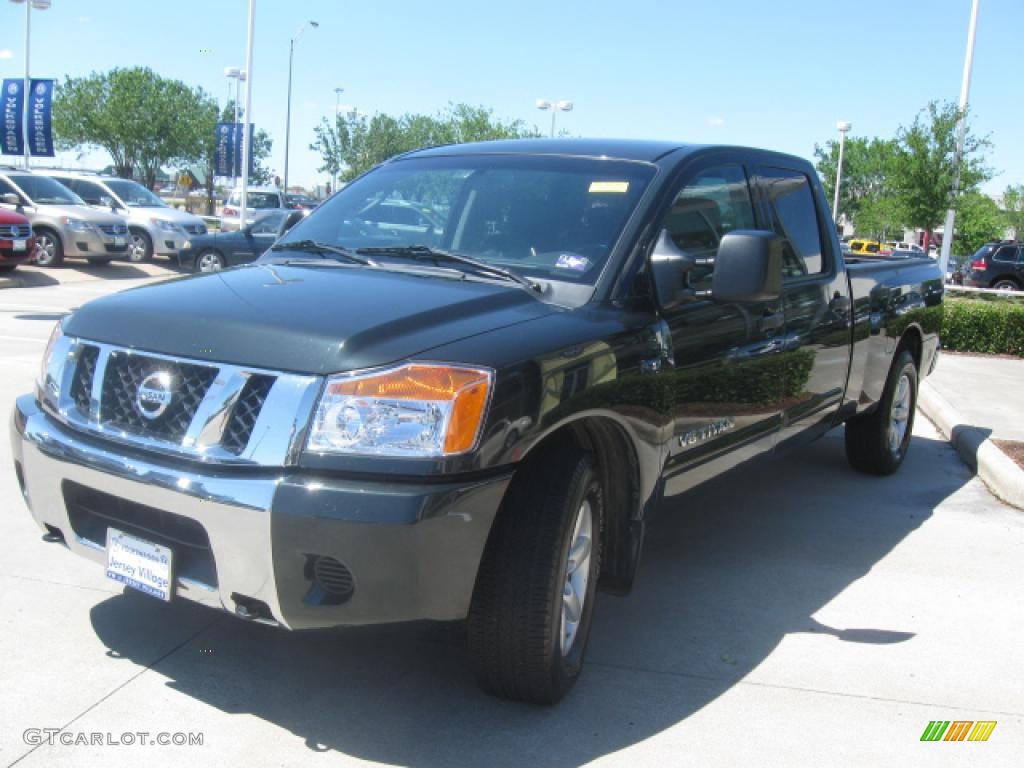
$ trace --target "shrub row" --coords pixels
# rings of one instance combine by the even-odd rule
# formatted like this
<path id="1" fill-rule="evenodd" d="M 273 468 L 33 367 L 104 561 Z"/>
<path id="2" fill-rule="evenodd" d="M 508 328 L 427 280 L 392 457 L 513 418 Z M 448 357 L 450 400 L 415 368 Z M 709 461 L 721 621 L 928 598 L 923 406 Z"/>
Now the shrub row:
<path id="1" fill-rule="evenodd" d="M 1024 304 L 1015 302 L 950 299 L 945 302 L 944 318 L 941 336 L 943 346 L 948 349 L 967 352 L 1009 354 L 1024 357 Z"/>

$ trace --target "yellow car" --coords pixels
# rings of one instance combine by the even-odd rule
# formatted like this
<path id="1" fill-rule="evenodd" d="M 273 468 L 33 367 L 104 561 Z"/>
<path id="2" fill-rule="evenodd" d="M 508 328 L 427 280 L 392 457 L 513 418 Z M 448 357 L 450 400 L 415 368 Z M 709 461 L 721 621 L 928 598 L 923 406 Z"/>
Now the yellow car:
<path id="1" fill-rule="evenodd" d="M 855 255 L 867 255 L 871 256 L 878 255 L 887 255 L 892 251 L 889 245 L 872 240 L 855 239 L 849 242 L 850 252 Z"/>

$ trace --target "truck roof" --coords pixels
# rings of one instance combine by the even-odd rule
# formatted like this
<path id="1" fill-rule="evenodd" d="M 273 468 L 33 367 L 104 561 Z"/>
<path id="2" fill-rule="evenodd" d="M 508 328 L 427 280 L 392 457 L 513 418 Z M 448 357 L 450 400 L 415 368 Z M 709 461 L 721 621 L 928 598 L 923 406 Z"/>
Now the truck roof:
<path id="1" fill-rule="evenodd" d="M 681 149 L 696 150 L 703 145 L 666 141 L 619 139 L 558 138 L 554 139 L 525 139 L 503 140 L 437 146 L 409 152 L 401 157 L 417 157 L 494 154 L 551 155 L 599 157 L 637 161 L 654 162 L 668 154 Z"/>

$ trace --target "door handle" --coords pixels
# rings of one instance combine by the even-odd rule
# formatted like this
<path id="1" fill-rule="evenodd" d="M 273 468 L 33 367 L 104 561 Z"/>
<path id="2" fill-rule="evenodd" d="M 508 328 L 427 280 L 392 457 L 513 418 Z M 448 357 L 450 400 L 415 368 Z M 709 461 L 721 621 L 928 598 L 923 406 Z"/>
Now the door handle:
<path id="1" fill-rule="evenodd" d="M 766 311 L 762 317 L 760 323 L 760 327 L 762 331 L 773 331 L 781 329 L 784 326 L 785 318 L 784 312 L 780 310 L 775 312 Z"/>

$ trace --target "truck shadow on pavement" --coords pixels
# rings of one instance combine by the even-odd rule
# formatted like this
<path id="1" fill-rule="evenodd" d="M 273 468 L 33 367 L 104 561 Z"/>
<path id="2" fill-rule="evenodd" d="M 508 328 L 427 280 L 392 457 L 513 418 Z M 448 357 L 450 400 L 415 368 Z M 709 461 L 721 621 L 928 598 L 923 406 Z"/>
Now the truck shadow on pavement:
<path id="1" fill-rule="evenodd" d="M 671 504 L 649 532 L 644 560 L 633 593 L 627 599 L 600 595 L 583 677 L 563 703 L 548 709 L 500 701 L 480 692 L 465 662 L 459 625 L 422 625 L 295 633 L 249 624 L 187 603 L 163 604 L 141 595 L 124 594 L 95 605 L 91 618 L 95 630 L 112 654 L 155 669 L 176 690 L 224 713 L 246 713 L 303 738 L 309 750 L 407 766 L 500 765 L 577 766 L 625 748 L 678 724 L 738 685 L 792 633 L 829 634 L 841 642 L 880 644 L 905 642 L 915 636 L 900 626 L 828 627 L 812 616 L 861 577 L 931 516 L 936 506 L 970 480 L 972 474 L 951 456 L 947 442 L 916 436 L 905 466 L 893 478 L 864 477 L 847 468 L 840 430 L 811 447 L 737 471 L 698 488 Z M 174 651 L 158 659 L 142 632 L 123 634 L 126 626 L 150 627 L 152 633 L 171 632 L 184 625 L 206 625 Z M 803 671 L 827 682 L 829 669 Z M 219 732 L 216 716 L 201 721 Z M 925 474 L 926 484 L 908 479 Z"/>

